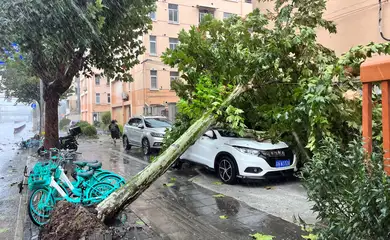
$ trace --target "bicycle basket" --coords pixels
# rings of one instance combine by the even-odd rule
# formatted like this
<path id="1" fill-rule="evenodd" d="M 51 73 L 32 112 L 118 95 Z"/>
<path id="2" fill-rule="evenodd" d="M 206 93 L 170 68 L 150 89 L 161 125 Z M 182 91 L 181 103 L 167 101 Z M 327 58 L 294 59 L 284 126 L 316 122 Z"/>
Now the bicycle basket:
<path id="1" fill-rule="evenodd" d="M 50 185 L 51 177 L 51 169 L 55 167 L 55 166 L 52 162 L 46 163 L 39 162 L 37 163 L 36 163 L 28 178 L 28 186 L 30 190 L 32 190 L 39 187 L 49 186 Z"/>

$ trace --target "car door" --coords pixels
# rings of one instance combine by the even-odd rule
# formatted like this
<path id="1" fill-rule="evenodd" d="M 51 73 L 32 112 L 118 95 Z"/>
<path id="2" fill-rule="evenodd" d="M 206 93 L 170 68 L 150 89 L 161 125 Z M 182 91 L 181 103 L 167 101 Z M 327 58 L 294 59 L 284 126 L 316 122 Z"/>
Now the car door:
<path id="1" fill-rule="evenodd" d="M 136 130 L 138 124 L 136 124 L 138 120 L 136 119 L 138 118 L 131 118 L 126 126 L 126 131 L 129 142 L 134 145 L 136 138 Z"/>
<path id="2" fill-rule="evenodd" d="M 191 159 L 188 160 L 190 160 L 209 167 L 214 169 L 214 163 L 215 157 L 218 151 L 218 145 L 219 141 L 217 138 L 217 136 L 213 130 L 209 130 L 197 140 L 194 145 L 190 147 L 191 149 L 189 154 Z"/>
<path id="3" fill-rule="evenodd" d="M 145 125 L 143 120 L 140 118 L 136 118 L 136 121 L 134 123 L 134 139 L 137 144 L 137 145 L 141 146 L 142 144 L 142 138 L 144 130 Z M 139 127 L 142 126 L 142 128 Z"/>

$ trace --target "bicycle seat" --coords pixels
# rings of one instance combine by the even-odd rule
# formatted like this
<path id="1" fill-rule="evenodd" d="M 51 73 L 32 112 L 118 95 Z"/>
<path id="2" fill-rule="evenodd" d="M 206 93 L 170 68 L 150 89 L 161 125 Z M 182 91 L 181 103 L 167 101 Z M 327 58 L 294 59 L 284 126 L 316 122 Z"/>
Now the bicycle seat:
<path id="1" fill-rule="evenodd" d="M 89 167 L 93 169 L 97 169 L 101 168 L 102 164 L 101 162 L 97 162 L 95 163 L 89 163 L 87 164 Z"/>
<path id="2" fill-rule="evenodd" d="M 92 175 L 93 177 L 94 171 L 95 170 L 91 170 L 89 171 L 81 172 L 77 172 L 77 176 L 81 177 L 86 179 L 91 177 Z"/>
<path id="3" fill-rule="evenodd" d="M 75 161 L 72 163 L 80 167 L 85 167 L 87 164 L 92 163 L 90 164 L 97 163 L 99 162 L 96 160 L 92 161 Z"/>

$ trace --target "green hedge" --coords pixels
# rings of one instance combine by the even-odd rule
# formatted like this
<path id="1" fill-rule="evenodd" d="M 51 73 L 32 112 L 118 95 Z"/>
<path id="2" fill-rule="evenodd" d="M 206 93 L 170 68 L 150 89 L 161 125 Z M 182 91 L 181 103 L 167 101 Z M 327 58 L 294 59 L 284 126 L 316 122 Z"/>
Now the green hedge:
<path id="1" fill-rule="evenodd" d="M 76 124 L 76 125 L 80 127 L 83 135 L 88 136 L 95 136 L 97 135 L 97 131 L 96 127 L 92 125 L 85 121 L 81 121 Z"/>
<path id="2" fill-rule="evenodd" d="M 89 136 L 96 136 L 97 134 L 97 130 L 95 126 L 89 125 L 90 126 L 86 126 L 82 131 L 84 135 Z"/>

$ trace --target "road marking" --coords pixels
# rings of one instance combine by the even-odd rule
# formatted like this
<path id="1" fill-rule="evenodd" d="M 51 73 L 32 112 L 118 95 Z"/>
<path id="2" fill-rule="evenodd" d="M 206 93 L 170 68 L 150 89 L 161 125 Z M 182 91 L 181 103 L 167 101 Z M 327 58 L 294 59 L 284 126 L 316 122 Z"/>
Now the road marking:
<path id="1" fill-rule="evenodd" d="M 22 190 L 22 192 L 19 201 L 18 211 L 17 216 L 17 220 L 15 229 L 14 240 L 24 239 L 23 238 L 24 233 L 23 228 L 23 221 L 21 221 L 21 212 L 26 213 L 25 212 L 25 206 L 23 206 L 24 210 L 22 211 L 21 211 L 22 205 L 22 201 L 23 203 L 25 202 L 21 200 L 23 199 L 24 201 L 26 194 L 27 196 L 27 191 L 25 195 Z M 28 156 L 26 161 L 26 165 L 24 166 L 29 166 L 30 162 L 30 156 Z M 19 231 L 21 231 L 22 235 L 22 236 L 19 235 Z M 25 178 L 23 174 L 23 183 Z M 21 230 L 18 229 L 21 228 Z M 22 214 L 24 215 L 26 214 Z M 24 217 L 26 216 L 22 216 Z"/>

